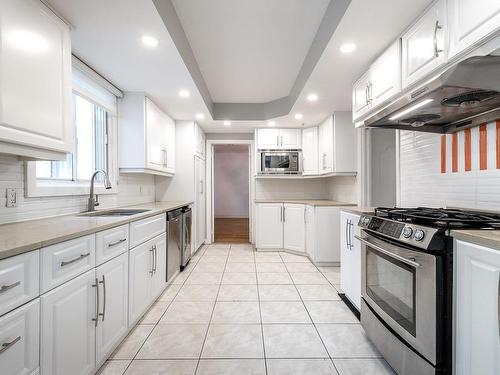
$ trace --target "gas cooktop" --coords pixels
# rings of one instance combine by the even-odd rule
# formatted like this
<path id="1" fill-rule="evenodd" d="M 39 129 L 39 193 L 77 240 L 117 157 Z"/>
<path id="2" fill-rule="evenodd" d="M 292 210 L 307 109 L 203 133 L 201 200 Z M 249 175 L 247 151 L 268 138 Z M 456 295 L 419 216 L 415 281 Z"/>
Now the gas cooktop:
<path id="1" fill-rule="evenodd" d="M 375 209 L 375 216 L 401 222 L 423 225 L 436 228 L 449 229 L 500 229 L 500 213 L 474 211 L 470 210 L 420 207 L 412 208 L 392 208 L 380 207 Z"/>

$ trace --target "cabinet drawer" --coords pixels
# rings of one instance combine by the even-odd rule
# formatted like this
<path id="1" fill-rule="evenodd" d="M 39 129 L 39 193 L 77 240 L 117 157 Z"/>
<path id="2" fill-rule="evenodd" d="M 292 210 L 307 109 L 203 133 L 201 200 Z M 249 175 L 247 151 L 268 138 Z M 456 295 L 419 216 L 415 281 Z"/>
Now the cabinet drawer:
<path id="1" fill-rule="evenodd" d="M 128 251 L 129 241 L 129 224 L 114 228 L 113 228 L 100 232 L 96 233 L 96 265 L 99 265 L 127 251 Z"/>
<path id="2" fill-rule="evenodd" d="M 0 316 L 11 310 L 31 300 L 39 295 L 39 249 L 28 253 L 5 259 L 0 262 Z"/>
<path id="3" fill-rule="evenodd" d="M 40 257 L 41 265 L 41 292 L 43 293 L 81 274 L 95 266 L 95 234 L 86 236 L 54 245 L 41 249 Z"/>
<path id="4" fill-rule="evenodd" d="M 162 214 L 143 219 L 138 221 L 132 222 L 130 225 L 130 249 L 156 236 L 161 234 L 166 231 L 166 214 Z"/>
<path id="5" fill-rule="evenodd" d="M 39 330 L 40 308 L 39 298 L 28 304 L 23 306 L 0 318 L 0 372 L 5 375 L 28 375 L 35 371 L 39 366 Z"/>

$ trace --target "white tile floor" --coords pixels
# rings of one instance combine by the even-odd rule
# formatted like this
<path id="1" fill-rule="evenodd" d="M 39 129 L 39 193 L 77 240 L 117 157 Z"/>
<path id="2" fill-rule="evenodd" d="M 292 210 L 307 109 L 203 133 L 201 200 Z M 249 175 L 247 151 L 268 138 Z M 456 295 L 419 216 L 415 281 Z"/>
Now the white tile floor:
<path id="1" fill-rule="evenodd" d="M 227 374 L 250 375 L 315 375 L 382 375 L 394 373 L 367 338 L 359 322 L 338 297 L 339 267 L 316 267 L 305 257 L 283 253 L 256 253 L 250 245 L 215 245 L 203 247 L 193 258 L 186 270 L 177 277 L 100 370 L 100 375 L 217 375 Z"/>

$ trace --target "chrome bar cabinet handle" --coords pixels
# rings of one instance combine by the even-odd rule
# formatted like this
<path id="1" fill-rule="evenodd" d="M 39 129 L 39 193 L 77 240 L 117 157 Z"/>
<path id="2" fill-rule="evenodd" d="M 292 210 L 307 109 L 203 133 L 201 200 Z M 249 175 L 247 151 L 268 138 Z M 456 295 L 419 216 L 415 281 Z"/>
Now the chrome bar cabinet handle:
<path id="1" fill-rule="evenodd" d="M 62 261 L 60 264 L 61 267 L 63 267 L 71 264 L 81 260 L 91 255 L 89 251 L 88 253 L 82 254 L 75 258 L 67 261 Z"/>
<path id="2" fill-rule="evenodd" d="M 114 242 L 108 243 L 107 247 L 112 247 L 124 242 L 128 239 L 124 238 L 121 238 L 123 239 L 120 239 Z"/>
<path id="3" fill-rule="evenodd" d="M 99 281 L 100 285 L 101 283 L 103 287 L 103 308 L 102 313 L 99 313 L 99 316 L 101 316 L 103 322 L 105 320 L 106 306 L 107 295 L 106 290 L 106 286 L 105 275 L 102 275 L 102 281 Z"/>
<path id="4" fill-rule="evenodd" d="M 98 324 L 99 310 L 99 301 L 100 297 L 99 290 L 99 283 L 98 278 L 95 278 L 95 284 L 91 284 L 93 285 L 91 286 L 96 288 L 96 303 L 95 318 L 90 319 L 94 322 L 95 322 L 95 326 L 96 328 Z"/>
<path id="5" fill-rule="evenodd" d="M 0 354 L 4 353 L 6 351 L 11 347 L 17 343 L 17 342 L 21 340 L 21 336 L 18 336 L 13 340 L 9 342 L 3 343 L 1 344 L 0 349 Z"/>
<path id="6" fill-rule="evenodd" d="M 2 285 L 0 288 L 0 294 L 1 294 L 7 291 L 16 287 L 21 284 L 21 281 L 17 281 L 17 282 L 7 285 Z"/>
<path id="7" fill-rule="evenodd" d="M 434 55 L 435 57 L 439 57 L 439 53 L 444 52 L 443 50 L 438 48 L 437 32 L 443 28 L 441 27 L 443 26 L 439 25 L 439 20 L 436 20 L 434 31 L 434 36 L 433 40 L 434 44 Z"/>

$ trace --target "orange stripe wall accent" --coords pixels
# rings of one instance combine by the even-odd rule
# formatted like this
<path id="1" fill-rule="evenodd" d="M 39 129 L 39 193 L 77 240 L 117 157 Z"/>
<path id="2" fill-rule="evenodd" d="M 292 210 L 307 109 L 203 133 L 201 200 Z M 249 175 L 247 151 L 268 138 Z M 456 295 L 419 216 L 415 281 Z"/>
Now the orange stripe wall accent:
<path id="1" fill-rule="evenodd" d="M 479 128 L 479 152 L 480 170 L 486 170 L 487 168 L 487 128 L 486 124 L 481 124 Z"/>
<path id="2" fill-rule="evenodd" d="M 444 134 L 442 135 L 441 136 L 441 173 L 446 173 L 446 135 Z"/>
<path id="3" fill-rule="evenodd" d="M 465 171 L 471 171 L 471 130 L 470 128 L 465 130 L 464 135 L 464 145 L 465 165 Z"/>
<path id="4" fill-rule="evenodd" d="M 452 134 L 452 172 L 458 172 L 458 135 L 459 134 L 456 133 Z"/>
<path id="5" fill-rule="evenodd" d="M 496 168 L 499 169 L 500 169 L 500 120 L 496 120 Z"/>

